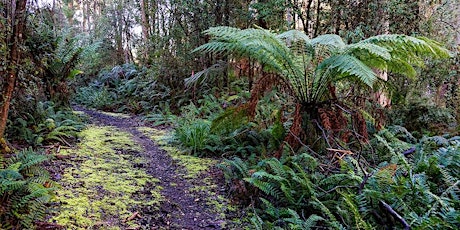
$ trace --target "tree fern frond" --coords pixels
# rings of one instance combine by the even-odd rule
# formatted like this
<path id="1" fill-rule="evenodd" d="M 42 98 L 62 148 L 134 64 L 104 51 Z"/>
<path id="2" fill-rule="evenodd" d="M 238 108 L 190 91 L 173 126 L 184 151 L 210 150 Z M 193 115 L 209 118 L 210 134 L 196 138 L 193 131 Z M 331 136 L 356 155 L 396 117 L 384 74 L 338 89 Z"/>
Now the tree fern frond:
<path id="1" fill-rule="evenodd" d="M 277 35 L 277 37 L 282 39 L 286 39 L 287 42 L 303 41 L 307 43 L 311 43 L 311 41 L 309 37 L 302 31 L 296 30 L 291 30 L 287 31 Z"/>
<path id="2" fill-rule="evenodd" d="M 390 72 L 404 75 L 413 79 L 417 74 L 417 73 L 414 67 L 408 62 L 403 59 L 399 58 L 394 58 L 389 62 L 387 62 L 387 68 Z"/>
<path id="3" fill-rule="evenodd" d="M 311 40 L 311 44 L 314 46 L 322 45 L 324 46 L 328 46 L 332 48 L 340 49 L 345 47 L 346 45 L 343 41 L 341 37 L 337 35 L 333 34 L 324 34 L 326 35 L 321 35 Z"/>
<path id="4" fill-rule="evenodd" d="M 417 36 L 416 38 L 423 41 L 429 46 L 431 51 L 434 54 L 430 56 L 432 56 L 438 58 L 448 58 L 452 56 L 451 52 L 442 46 L 444 45 L 441 43 L 423 36 Z"/>
<path id="5" fill-rule="evenodd" d="M 361 60 L 363 59 L 359 58 L 363 53 L 369 54 L 373 56 L 373 58 L 380 58 L 386 61 L 390 61 L 392 57 L 390 52 L 389 52 L 387 48 L 379 46 L 375 44 L 369 43 L 362 43 L 360 42 L 358 43 L 347 45 L 343 53 L 346 54 L 351 54 Z"/>
<path id="6" fill-rule="evenodd" d="M 375 73 L 369 67 L 365 65 L 358 59 L 352 56 L 348 55 L 335 55 L 325 60 L 318 66 L 317 70 L 327 75 L 333 73 L 338 73 L 340 77 L 336 77 L 335 79 L 341 79 L 349 77 L 357 77 L 360 81 L 364 83 L 370 87 L 372 87 L 376 80 L 378 79 Z M 332 81 L 333 78 L 330 78 L 324 83 L 316 81 L 316 86 L 318 87 L 323 86 Z M 321 77 L 325 79 L 325 77 Z"/>
<path id="7" fill-rule="evenodd" d="M 313 56 L 315 51 L 313 46 L 312 46 L 310 38 L 302 31 L 296 30 L 290 30 L 283 33 L 277 35 L 277 37 L 283 39 L 288 47 L 292 50 L 297 54 L 302 56 L 302 61 L 304 65 L 309 59 L 309 56 Z"/>
<path id="8" fill-rule="evenodd" d="M 376 44 L 383 47 L 387 48 L 391 53 L 393 57 L 401 58 L 405 58 L 416 55 L 423 55 L 436 58 L 448 58 L 450 55 L 449 51 L 436 42 L 427 38 L 421 37 L 413 37 L 405 35 L 391 34 L 387 35 L 380 35 L 369 38 L 360 42 L 365 43 L 369 43 Z"/>
<path id="9" fill-rule="evenodd" d="M 229 54 L 233 54 L 237 56 L 242 55 L 238 52 L 233 52 L 236 48 L 236 44 L 222 41 L 211 41 L 194 49 L 193 52 L 200 52 L 216 54 L 223 54 L 227 55 Z"/>
<path id="10" fill-rule="evenodd" d="M 231 37 L 235 34 L 241 31 L 242 30 L 234 27 L 221 26 L 217 26 L 219 27 L 212 27 L 208 29 L 203 32 L 206 36 L 207 35 L 213 36 L 219 38 L 227 37 Z"/>
<path id="11" fill-rule="evenodd" d="M 222 61 L 217 61 L 219 62 L 215 64 L 210 67 L 196 73 L 189 77 L 184 79 L 185 87 L 189 88 L 196 85 L 199 81 L 201 83 L 206 81 L 208 78 L 208 76 L 221 74 L 222 73 L 227 69 L 227 63 Z"/>

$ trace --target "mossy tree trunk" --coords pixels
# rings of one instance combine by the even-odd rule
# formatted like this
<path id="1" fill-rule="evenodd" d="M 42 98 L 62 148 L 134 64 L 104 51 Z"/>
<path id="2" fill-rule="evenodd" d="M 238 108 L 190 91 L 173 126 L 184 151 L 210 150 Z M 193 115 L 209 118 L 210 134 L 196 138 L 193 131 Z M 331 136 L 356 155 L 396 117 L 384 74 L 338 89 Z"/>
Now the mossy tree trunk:
<path id="1" fill-rule="evenodd" d="M 2 64 L 5 70 L 1 72 L 3 80 L 2 92 L 0 100 L 1 100 L 0 117 L 0 151 L 5 152 L 9 151 L 6 140 L 4 138 L 9 109 L 18 73 L 18 68 L 20 64 L 21 54 L 20 48 L 24 41 L 24 37 L 23 33 L 25 28 L 26 20 L 26 10 L 27 0 L 16 0 L 10 2 L 4 1 L 4 4 L 1 16 L 5 23 L 2 33 L 7 31 L 6 35 L 1 42 L 5 44 L 8 50 L 7 53 L 8 57 Z"/>

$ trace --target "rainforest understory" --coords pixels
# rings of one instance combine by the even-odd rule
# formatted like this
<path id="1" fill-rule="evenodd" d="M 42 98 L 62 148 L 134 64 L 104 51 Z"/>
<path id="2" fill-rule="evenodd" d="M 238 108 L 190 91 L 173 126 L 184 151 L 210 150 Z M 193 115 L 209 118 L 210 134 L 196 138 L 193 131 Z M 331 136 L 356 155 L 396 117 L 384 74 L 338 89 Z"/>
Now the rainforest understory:
<path id="1" fill-rule="evenodd" d="M 204 1 L 110 0 L 0 0 L 0 230 L 91 229 L 251 229 L 264 230 L 319 229 L 356 230 L 391 229 L 460 229 L 460 2 L 455 0 L 426 1 L 416 0 L 349 0 L 208 0 Z"/>

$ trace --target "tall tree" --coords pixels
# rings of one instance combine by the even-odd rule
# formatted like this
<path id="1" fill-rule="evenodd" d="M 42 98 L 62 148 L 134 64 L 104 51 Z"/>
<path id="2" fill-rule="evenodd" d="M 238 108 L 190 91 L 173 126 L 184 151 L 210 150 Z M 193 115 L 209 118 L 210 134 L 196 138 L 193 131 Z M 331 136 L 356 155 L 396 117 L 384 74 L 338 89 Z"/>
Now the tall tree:
<path id="1" fill-rule="evenodd" d="M 0 116 L 0 139 L 1 151 L 5 152 L 9 151 L 4 135 L 5 133 L 9 109 L 13 93 L 18 75 L 21 57 L 21 47 L 24 42 L 24 32 L 26 24 L 26 12 L 27 0 L 17 0 L 13 1 L 3 0 L 0 4 L 1 13 L 0 24 L 0 28 L 1 32 L 4 36 L 1 37 L 2 46 L 8 50 L 4 54 L 8 55 L 2 58 L 2 65 L 0 70 L 0 74 L 2 78 L 2 91 L 0 101 L 1 101 Z"/>

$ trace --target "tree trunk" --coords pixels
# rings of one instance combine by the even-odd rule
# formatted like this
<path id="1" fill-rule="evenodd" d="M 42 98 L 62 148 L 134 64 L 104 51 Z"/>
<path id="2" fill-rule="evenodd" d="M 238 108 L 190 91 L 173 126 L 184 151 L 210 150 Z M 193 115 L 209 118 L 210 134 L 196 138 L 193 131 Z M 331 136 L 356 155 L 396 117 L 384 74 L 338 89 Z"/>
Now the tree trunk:
<path id="1" fill-rule="evenodd" d="M 5 133 L 9 109 L 16 81 L 18 74 L 17 69 L 19 65 L 20 57 L 20 47 L 24 41 L 23 34 L 25 28 L 26 20 L 26 16 L 25 12 L 26 10 L 27 0 L 16 0 L 11 3 L 16 7 L 11 7 L 12 12 L 8 15 L 3 15 L 8 19 L 9 25 L 12 29 L 12 36 L 7 41 L 8 46 L 9 50 L 9 55 L 10 63 L 8 63 L 6 80 L 4 82 L 1 99 L 0 118 L 0 138 L 1 152 L 8 152 L 9 150 L 4 137 Z"/>
<path id="2" fill-rule="evenodd" d="M 147 17 L 145 0 L 141 0 L 140 2 L 141 18 L 142 24 L 141 22 L 142 30 L 143 37 L 145 44 L 148 43 L 149 39 L 149 31 L 148 33 L 149 27 L 149 22 Z"/>
<path id="3" fill-rule="evenodd" d="M 114 20 L 115 32 L 115 36 L 117 55 L 117 64 L 121 65 L 122 64 L 124 63 L 125 55 L 123 44 L 123 29 L 122 6 L 116 5 L 114 7 L 115 16 Z"/>
<path id="4" fill-rule="evenodd" d="M 380 19 L 380 27 L 378 31 L 379 34 L 389 34 L 390 30 L 390 21 L 388 13 L 386 9 L 387 9 L 388 4 L 387 0 L 383 0 L 379 1 L 379 7 L 378 16 Z M 388 95 L 388 93 L 383 90 L 379 90 L 375 95 L 377 102 L 383 107 L 387 107 L 391 106 L 391 99 Z M 378 76 L 380 78 L 384 80 L 384 81 L 388 81 L 388 75 L 387 71 L 382 71 L 374 70 Z"/>

